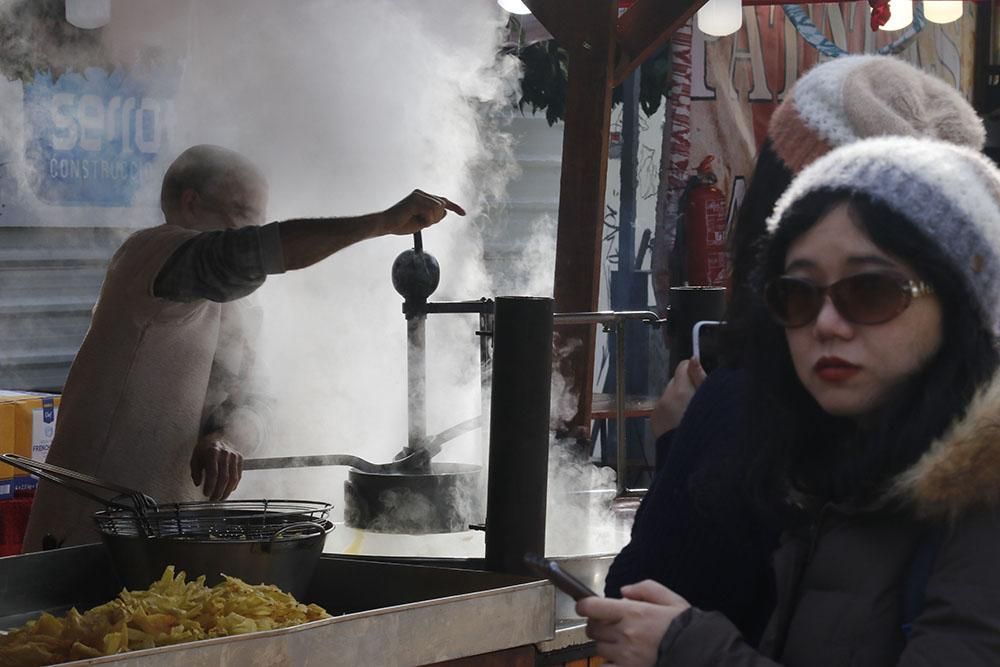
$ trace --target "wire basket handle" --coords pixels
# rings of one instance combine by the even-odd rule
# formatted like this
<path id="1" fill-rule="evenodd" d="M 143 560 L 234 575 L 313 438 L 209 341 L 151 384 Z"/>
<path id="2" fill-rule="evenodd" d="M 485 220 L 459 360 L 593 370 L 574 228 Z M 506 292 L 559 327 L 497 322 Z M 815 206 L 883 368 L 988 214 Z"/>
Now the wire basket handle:
<path id="1" fill-rule="evenodd" d="M 271 542 L 302 537 L 307 536 L 311 533 L 316 535 L 325 533 L 326 529 L 321 523 L 310 521 L 305 521 L 290 524 L 276 531 L 270 538 Z"/>
<path id="2" fill-rule="evenodd" d="M 110 509 L 123 510 L 136 513 L 142 516 L 149 510 L 155 510 L 157 506 L 153 499 L 136 490 L 118 485 L 75 471 L 14 454 L 1 454 L 0 458 L 2 462 L 57 484 L 77 494 L 93 500 Z M 112 492 L 118 497 L 126 497 L 132 502 L 131 506 L 102 497 L 86 489 L 87 486 L 101 489 Z"/>

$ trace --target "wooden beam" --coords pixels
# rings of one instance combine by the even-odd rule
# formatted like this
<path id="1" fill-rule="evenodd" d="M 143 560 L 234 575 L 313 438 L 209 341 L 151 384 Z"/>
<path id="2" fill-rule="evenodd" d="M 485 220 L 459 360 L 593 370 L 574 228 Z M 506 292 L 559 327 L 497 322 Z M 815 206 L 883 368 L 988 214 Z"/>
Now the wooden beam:
<path id="1" fill-rule="evenodd" d="M 578 3 L 574 0 L 524 0 L 524 4 L 530 9 L 535 17 L 548 31 L 563 48 L 569 49 L 569 45 L 575 43 L 581 38 L 584 27 L 579 20 L 578 14 L 586 10 L 577 10 Z"/>
<path id="2" fill-rule="evenodd" d="M 614 85 L 619 84 L 668 40 L 673 33 L 694 15 L 707 0 L 638 0 L 618 19 L 616 32 L 620 51 L 614 74 Z"/>
<path id="3" fill-rule="evenodd" d="M 599 293 L 613 68 L 616 46 L 617 0 L 527 0 L 526 4 L 568 53 L 568 82 L 563 143 L 554 291 L 556 312 L 579 312 L 597 310 Z M 578 413 L 564 426 L 572 430 L 582 428 L 589 430 L 593 388 L 596 330 L 594 324 L 558 328 L 559 343 L 579 340 L 582 344 L 566 357 L 561 370 L 579 397 Z"/>

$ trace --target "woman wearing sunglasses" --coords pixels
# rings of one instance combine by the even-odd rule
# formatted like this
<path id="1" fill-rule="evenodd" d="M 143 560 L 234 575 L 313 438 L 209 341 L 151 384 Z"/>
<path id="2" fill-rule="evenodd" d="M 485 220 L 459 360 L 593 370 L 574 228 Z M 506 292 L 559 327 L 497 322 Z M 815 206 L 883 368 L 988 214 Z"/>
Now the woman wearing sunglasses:
<path id="1" fill-rule="evenodd" d="M 840 148 L 805 169 L 781 199 L 768 223 L 772 233 L 755 282 L 761 294 L 752 306 L 755 325 L 746 350 L 751 439 L 762 444 L 746 473 L 758 495 L 783 503 L 785 531 L 773 558 L 777 605 L 758 648 L 750 646 L 725 616 L 691 607 L 681 596 L 651 580 L 621 589 L 625 599 L 585 598 L 577 606 L 600 653 L 616 665 L 865 666 L 906 665 L 1000 665 L 1000 356 L 1000 172 L 980 153 L 943 143 L 905 138 L 867 140 Z"/>
<path id="2" fill-rule="evenodd" d="M 774 605 L 770 556 L 777 545 L 783 521 L 781 514 L 744 494 L 749 463 L 761 445 L 749 433 L 747 356 L 753 352 L 748 336 L 757 329 L 751 312 L 757 297 L 748 276 L 757 265 L 760 242 L 766 234 L 765 221 L 796 173 L 835 147 L 882 135 L 929 137 L 981 150 L 986 136 L 981 120 L 960 93 L 939 79 L 891 56 L 858 55 L 838 58 L 815 66 L 799 79 L 773 114 L 731 241 L 732 267 L 729 311 L 721 340 L 722 365 L 707 378 L 682 363 L 659 404 L 666 409 L 664 424 L 651 420 L 655 433 L 666 431 L 657 441 L 657 465 L 661 466 L 635 517 L 630 542 L 616 558 L 609 571 L 605 588 L 607 596 L 620 597 L 622 586 L 646 579 L 658 580 L 702 609 L 722 611 L 752 643 L 760 638 Z"/>

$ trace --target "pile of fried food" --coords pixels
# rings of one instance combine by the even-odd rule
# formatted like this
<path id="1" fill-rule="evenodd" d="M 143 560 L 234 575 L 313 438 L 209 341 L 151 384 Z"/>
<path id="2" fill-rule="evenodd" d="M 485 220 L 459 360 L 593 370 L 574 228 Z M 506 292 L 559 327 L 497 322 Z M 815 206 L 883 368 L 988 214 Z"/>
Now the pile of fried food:
<path id="1" fill-rule="evenodd" d="M 143 591 L 123 590 L 116 599 L 81 614 L 74 609 L 58 618 L 47 613 L 0 638 L 0 667 L 34 667 L 204 639 L 286 627 L 329 617 L 325 609 L 313 604 L 305 605 L 297 602 L 292 596 L 271 585 L 250 585 L 230 576 L 211 588 L 204 586 L 204 576 L 188 583 L 184 571 L 175 575 L 173 566 L 167 566 L 162 578 Z"/>

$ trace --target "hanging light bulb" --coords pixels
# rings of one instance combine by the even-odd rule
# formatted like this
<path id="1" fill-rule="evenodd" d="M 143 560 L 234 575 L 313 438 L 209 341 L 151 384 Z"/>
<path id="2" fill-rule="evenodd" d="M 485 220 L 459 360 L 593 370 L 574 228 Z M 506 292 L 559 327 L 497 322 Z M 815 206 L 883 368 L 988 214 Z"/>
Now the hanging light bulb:
<path id="1" fill-rule="evenodd" d="M 944 24 L 955 21 L 962 17 L 963 13 L 963 4 L 962 0 L 933 0 L 935 1 L 924 0 L 923 5 L 924 15 L 927 20 L 935 23 Z"/>
<path id="2" fill-rule="evenodd" d="M 910 25 L 913 19 L 913 0 L 889 0 L 890 17 L 886 24 L 880 27 L 880 31 L 891 31 L 900 30 Z"/>
<path id="3" fill-rule="evenodd" d="M 710 0 L 697 11 L 697 25 L 699 30 L 708 35 L 722 37 L 736 32 L 741 28 L 743 20 L 742 5 L 741 0 Z"/>
<path id="4" fill-rule="evenodd" d="M 522 15 L 531 14 L 531 10 L 520 0 L 498 0 L 498 4 L 506 11 L 512 14 Z"/>
<path id="5" fill-rule="evenodd" d="M 71 24 L 82 29 L 95 29 L 105 26 L 110 22 L 111 12 L 110 0 L 65 0 L 66 20 Z"/>

